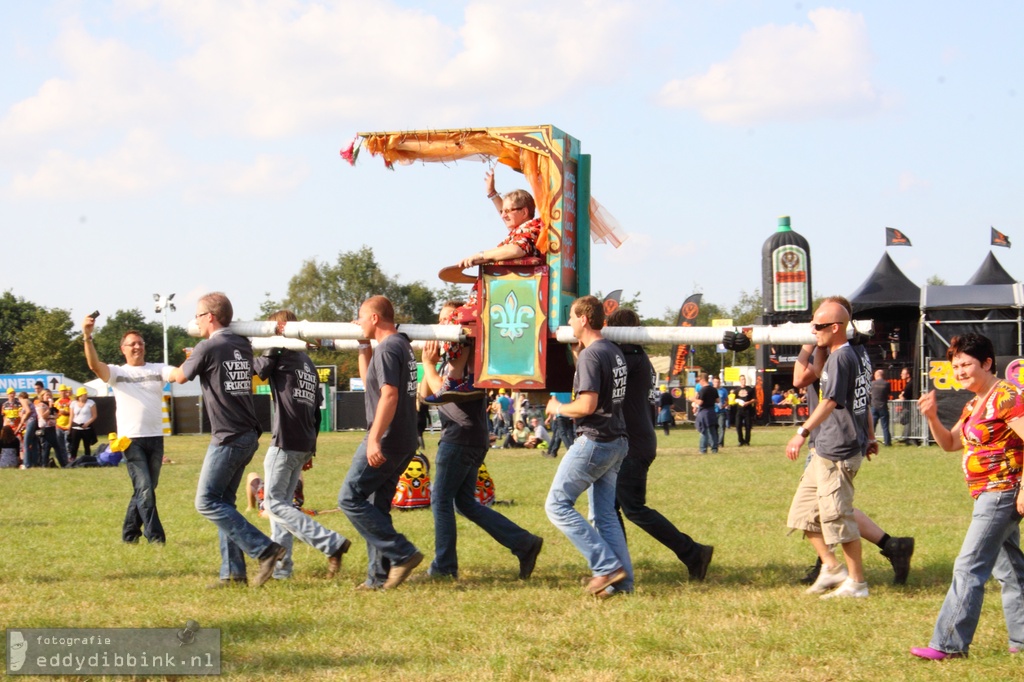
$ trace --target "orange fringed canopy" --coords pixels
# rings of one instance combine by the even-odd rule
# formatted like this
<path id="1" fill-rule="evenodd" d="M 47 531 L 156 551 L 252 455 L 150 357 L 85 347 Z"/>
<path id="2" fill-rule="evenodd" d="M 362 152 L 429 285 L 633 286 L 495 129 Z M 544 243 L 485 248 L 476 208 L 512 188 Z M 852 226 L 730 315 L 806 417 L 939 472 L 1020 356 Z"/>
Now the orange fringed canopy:
<path id="1" fill-rule="evenodd" d="M 549 232 L 553 207 L 554 188 L 560 186 L 562 180 L 559 166 L 552 161 L 550 141 L 533 135 L 524 134 L 524 128 L 487 128 L 426 131 L 359 133 L 364 141 L 362 146 L 372 154 L 381 156 L 389 167 L 397 163 L 405 165 L 415 162 L 449 162 L 475 157 L 482 161 L 493 159 L 525 175 L 530 186 L 543 227 L 538 239 L 538 250 L 546 254 L 550 245 Z M 593 199 L 590 206 L 591 234 L 595 241 L 611 243 L 617 249 L 626 237 L 610 214 Z M 533 131 L 544 131 L 534 127 Z"/>
<path id="2" fill-rule="evenodd" d="M 547 252 L 549 244 L 548 230 L 551 223 L 552 171 L 557 172 L 550 160 L 550 154 L 538 145 L 533 145 L 513 133 L 513 129 L 466 129 L 460 130 L 423 131 L 392 133 L 358 133 L 364 140 L 363 147 L 372 154 L 381 156 L 387 165 L 412 163 L 416 161 L 429 162 L 449 162 L 476 156 L 481 160 L 494 159 L 525 175 L 532 191 L 543 227 L 538 240 L 538 249 L 543 253 Z"/>

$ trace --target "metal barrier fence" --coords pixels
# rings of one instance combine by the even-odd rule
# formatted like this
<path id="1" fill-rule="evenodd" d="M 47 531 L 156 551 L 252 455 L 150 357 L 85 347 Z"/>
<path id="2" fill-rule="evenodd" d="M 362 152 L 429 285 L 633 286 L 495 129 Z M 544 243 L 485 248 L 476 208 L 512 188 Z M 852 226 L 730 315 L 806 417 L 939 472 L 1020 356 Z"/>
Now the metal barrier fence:
<path id="1" fill-rule="evenodd" d="M 929 432 L 927 422 L 920 414 L 917 408 L 916 400 L 889 400 L 888 405 L 890 420 L 889 426 L 894 444 L 901 441 L 912 444 L 919 445 L 927 444 L 929 437 Z M 881 425 L 875 424 L 876 430 L 880 437 L 881 431 Z"/>

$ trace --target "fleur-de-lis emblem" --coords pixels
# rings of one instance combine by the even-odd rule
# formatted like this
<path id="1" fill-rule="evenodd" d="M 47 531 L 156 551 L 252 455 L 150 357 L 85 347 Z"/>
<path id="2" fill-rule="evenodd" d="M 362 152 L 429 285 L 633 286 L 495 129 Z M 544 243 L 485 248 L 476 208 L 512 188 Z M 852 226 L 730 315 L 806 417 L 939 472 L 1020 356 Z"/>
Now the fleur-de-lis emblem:
<path id="1" fill-rule="evenodd" d="M 490 309 L 491 319 L 501 320 L 493 325 L 500 330 L 500 335 L 514 341 L 523 336 L 525 330 L 529 328 L 530 324 L 522 320 L 536 317 L 534 307 L 526 306 L 520 306 L 514 291 L 510 291 L 504 301 L 504 305 L 492 305 Z"/>

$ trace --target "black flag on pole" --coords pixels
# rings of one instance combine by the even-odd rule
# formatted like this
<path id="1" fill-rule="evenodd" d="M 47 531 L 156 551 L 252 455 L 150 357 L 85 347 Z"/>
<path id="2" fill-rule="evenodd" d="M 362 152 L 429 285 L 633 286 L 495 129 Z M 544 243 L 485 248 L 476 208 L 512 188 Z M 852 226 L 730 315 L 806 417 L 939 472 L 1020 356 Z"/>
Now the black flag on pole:
<path id="1" fill-rule="evenodd" d="M 991 245 L 1010 248 L 1011 244 L 1008 236 L 997 230 L 993 227 L 990 227 L 991 231 Z"/>
<path id="2" fill-rule="evenodd" d="M 693 326 L 699 313 L 702 294 L 698 293 L 690 296 L 683 303 L 678 314 L 676 326 L 685 327 Z M 688 344 L 674 345 L 671 350 L 672 364 L 669 371 L 669 381 L 674 376 L 681 374 L 685 369 L 687 362 L 687 357 L 691 351 Z"/>
<path id="3" fill-rule="evenodd" d="M 899 230 L 891 227 L 886 227 L 886 246 L 913 246 L 907 236 Z"/>

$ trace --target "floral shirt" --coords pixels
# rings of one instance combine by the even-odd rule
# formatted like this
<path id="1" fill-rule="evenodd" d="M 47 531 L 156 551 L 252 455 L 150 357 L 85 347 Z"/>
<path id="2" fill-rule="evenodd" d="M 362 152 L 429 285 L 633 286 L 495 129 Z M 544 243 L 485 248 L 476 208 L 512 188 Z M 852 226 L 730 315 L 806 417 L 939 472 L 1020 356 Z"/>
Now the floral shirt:
<path id="1" fill-rule="evenodd" d="M 536 246 L 542 226 L 540 219 L 535 218 L 521 224 L 510 230 L 508 235 L 503 241 L 498 244 L 499 247 L 509 244 L 513 244 L 517 246 L 525 252 L 522 258 L 535 257 L 542 257 Z"/>
<path id="2" fill-rule="evenodd" d="M 970 494 L 976 499 L 983 492 L 1005 491 L 1013 490 L 1020 484 L 1024 451 L 1024 442 L 1007 423 L 1024 416 L 1024 399 L 1011 384 L 998 380 L 996 385 L 983 400 L 979 395 L 966 404 L 958 424 L 964 449 L 962 466 Z"/>

